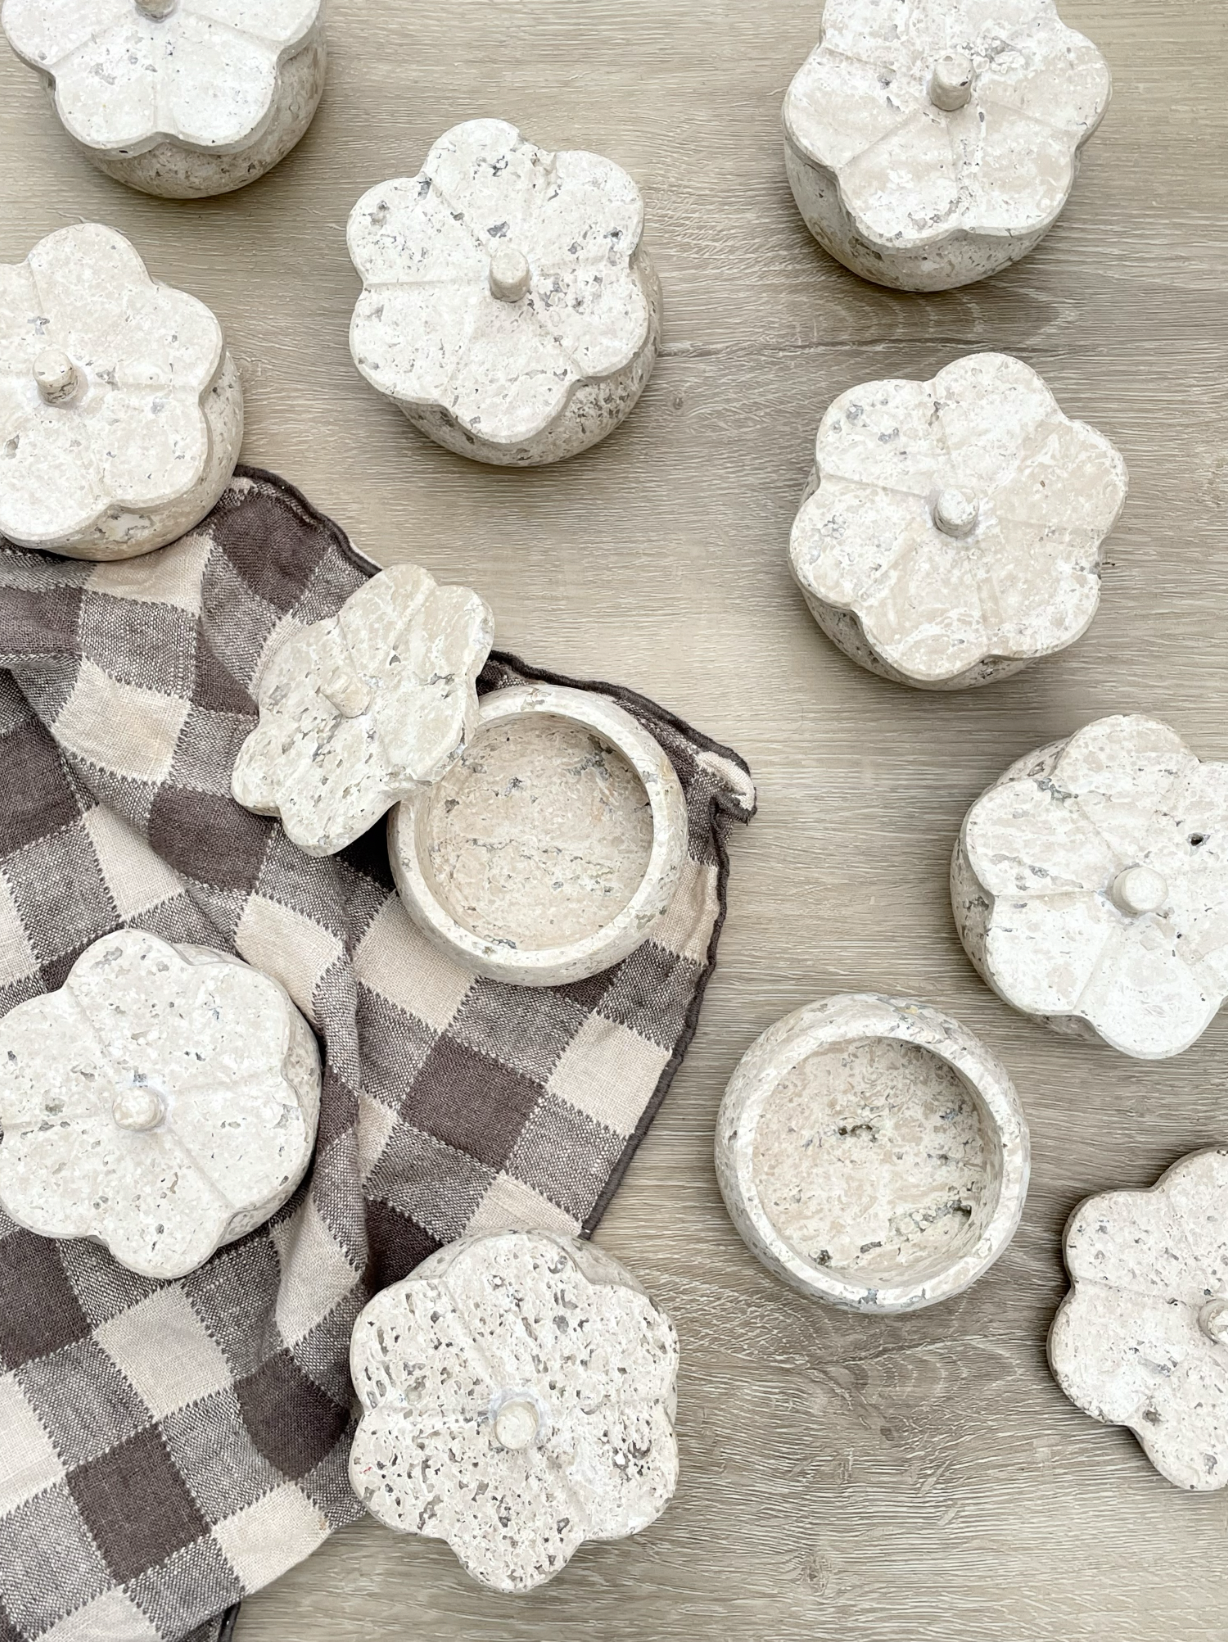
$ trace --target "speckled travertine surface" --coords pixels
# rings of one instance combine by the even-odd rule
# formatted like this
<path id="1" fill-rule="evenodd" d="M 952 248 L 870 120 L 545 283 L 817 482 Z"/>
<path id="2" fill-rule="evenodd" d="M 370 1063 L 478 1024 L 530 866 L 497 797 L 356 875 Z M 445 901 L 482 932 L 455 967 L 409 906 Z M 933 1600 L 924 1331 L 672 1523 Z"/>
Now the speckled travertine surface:
<path id="1" fill-rule="evenodd" d="M 785 156 L 789 181 L 806 224 L 825 249 L 864 279 L 917 292 L 944 290 L 984 278 L 1030 252 L 1061 214 L 1076 177 L 1079 150 L 1095 130 L 1108 104 L 1112 84 L 1106 61 L 1091 42 L 1062 23 L 1052 0 L 915 0 L 906 6 L 873 0 L 827 0 L 821 42 L 794 79 L 784 105 Z"/>
<path id="2" fill-rule="evenodd" d="M 980 353 L 955 361 L 926 383 L 898 378 L 871 382 L 845 392 L 829 408 L 818 430 L 813 480 L 792 529 L 791 569 L 820 628 L 853 659 L 878 675 L 919 688 L 945 691 L 989 683 L 1070 645 L 1088 629 L 1099 607 L 1101 544 L 1123 510 L 1128 486 L 1125 463 L 1111 443 L 1091 426 L 1067 418 L 1036 371 L 1008 354 Z"/>
<path id="3" fill-rule="evenodd" d="M 188 532 L 211 510 L 232 475 L 242 441 L 243 415 L 240 379 L 215 316 L 198 299 L 155 282 L 125 236 L 100 224 L 80 223 L 49 234 L 17 265 L 0 265 L 0 535 L 17 544 L 90 560 L 118 560 L 150 552 Z"/>
<path id="4" fill-rule="evenodd" d="M 338 614 L 288 636 L 271 657 L 259 684 L 260 724 L 245 741 L 236 760 L 231 786 L 237 802 L 259 813 L 279 815 L 289 837 L 310 856 L 334 855 L 373 827 L 391 807 L 417 788 L 440 780 L 478 723 L 476 680 L 493 642 L 493 615 L 479 596 L 467 587 L 439 585 L 420 567 L 403 563 L 377 574 L 345 602 Z"/>
<path id="5" fill-rule="evenodd" d="M 320 1060 L 313 1033 L 279 984 L 231 955 L 205 948 L 172 945 L 142 931 L 122 930 L 95 943 L 76 961 L 62 990 L 18 1004 L 0 1023 L 0 1205 L 16 1222 L 48 1238 L 91 1238 L 104 1244 L 120 1264 L 151 1278 L 172 1279 L 195 1269 L 219 1248 L 259 1226 L 287 1201 L 306 1172 L 314 1144 L 320 1097 Z"/>
<path id="6" fill-rule="evenodd" d="M 1050 1364 L 1066 1396 L 1096 1419 L 1132 1429 L 1156 1469 L 1177 1487 L 1207 1492 L 1228 1486 L 1228 1149 L 1194 1153 L 1171 1168 L 1153 1190 L 1111 1192 L 1086 1200 L 1072 1215 L 1065 1235 L 1065 1258 L 1073 1286 L 1055 1320 L 1049 1339 Z"/>
<path id="7" fill-rule="evenodd" d="M 1012 1006 L 1067 1035 L 1090 1037 L 1138 1059 L 1161 1059 L 1180 1054 L 1198 1040 L 1228 997 L 1228 789 L 1224 764 L 1200 762 L 1171 728 L 1141 714 L 1098 720 L 1071 737 L 1017 762 L 973 805 L 963 825 L 952 863 L 952 900 L 960 938 L 982 977 Z"/>
<path id="8" fill-rule="evenodd" d="M 961 1025 L 920 1003 L 866 994 L 831 998 L 792 1013 L 762 1035 L 743 1058 L 726 1092 L 717 1123 L 716 1164 L 722 1195 L 740 1234 L 763 1264 L 803 1293 L 850 1309 L 880 1313 L 911 1312 L 965 1290 L 999 1257 L 1015 1233 L 1025 1200 L 1029 1170 L 1029 1134 L 1011 1080 L 999 1062 Z"/>
<path id="9" fill-rule="evenodd" d="M 807 1057 L 780 1081 L 760 1115 L 754 1143 L 754 1168 L 766 1212 L 782 1236 L 807 1260 L 868 1284 L 890 1285 L 931 1264 L 944 1265 L 976 1245 L 992 1203 L 993 1147 L 986 1140 L 977 1103 L 954 1068 L 918 1046 L 883 1038 L 845 1044 Z"/>
<path id="10" fill-rule="evenodd" d="M 641 1532 L 663 1512 L 677 1484 L 678 1458 L 673 1428 L 679 1344 L 671 1324 L 620 1265 L 590 1244 L 544 1233 L 508 1233 L 450 1244 L 369 1304 L 354 1327 L 350 1368 L 363 1411 L 351 1454 L 351 1485 L 370 1512 L 392 1529 L 447 1541 L 472 1577 L 501 1592 L 527 1592 L 556 1576 L 586 1540 L 611 1540 Z"/>
<path id="11" fill-rule="evenodd" d="M 687 847 L 688 828 L 683 790 L 665 750 L 616 703 L 593 693 L 544 684 L 492 692 L 481 699 L 478 724 L 461 757 L 435 786 L 412 794 L 392 813 L 389 842 L 394 875 L 407 910 L 428 936 L 456 960 L 495 979 L 526 985 L 562 985 L 608 969 L 645 941 L 672 901 Z"/>
<path id="12" fill-rule="evenodd" d="M 435 891 L 464 926 L 487 938 L 511 938 L 520 948 L 535 949 L 571 944 L 597 933 L 625 908 L 643 880 L 650 857 L 653 831 L 651 808 L 642 782 L 624 757 L 585 726 L 565 719 L 541 716 L 506 720 L 475 737 L 439 784 L 426 811 L 422 835 Z"/>
<path id="13" fill-rule="evenodd" d="M 313 118 L 324 87 L 327 61 L 321 0 L 56 0 L 4 0 L 0 22 L 14 50 L 44 77 L 56 111 L 70 136 L 93 163 L 117 180 L 151 194 L 179 198 L 215 195 L 246 186 L 277 164 L 303 136 Z"/>
<path id="14" fill-rule="evenodd" d="M 350 255 L 365 284 L 351 324 L 350 348 L 360 372 L 419 428 L 451 450 L 488 463 L 528 466 L 563 460 L 606 438 L 634 407 L 652 371 L 659 345 L 660 286 L 643 247 L 643 201 L 636 184 L 618 166 L 594 153 L 540 150 L 505 121 L 485 119 L 459 125 L 438 139 L 418 177 L 391 179 L 361 197 L 349 218 Z"/>

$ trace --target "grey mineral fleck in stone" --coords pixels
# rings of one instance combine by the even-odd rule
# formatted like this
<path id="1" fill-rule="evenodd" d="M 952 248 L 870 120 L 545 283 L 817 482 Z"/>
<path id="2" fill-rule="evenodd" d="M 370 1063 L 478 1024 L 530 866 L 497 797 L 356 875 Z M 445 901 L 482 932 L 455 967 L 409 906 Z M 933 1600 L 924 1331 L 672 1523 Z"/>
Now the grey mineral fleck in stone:
<path id="1" fill-rule="evenodd" d="M 817 434 L 814 476 L 792 531 L 791 567 L 817 623 L 835 643 L 868 671 L 920 689 L 953 690 L 1000 680 L 1076 641 L 1089 627 L 1099 605 L 1101 544 L 1120 514 L 1128 492 L 1125 463 L 1110 442 L 1092 427 L 1066 418 L 1042 379 L 1024 363 L 1005 354 L 983 353 L 956 360 L 928 382 L 889 378 L 850 389 L 829 406 Z"/>
<path id="2" fill-rule="evenodd" d="M 243 416 L 240 378 L 215 316 L 198 300 L 153 281 L 134 247 L 112 228 L 84 222 L 56 231 L 37 244 L 22 264 L 0 266 L 0 535 L 16 544 L 89 560 L 117 560 L 148 553 L 190 531 L 213 507 L 232 476 L 242 440 Z"/>
<path id="3" fill-rule="evenodd" d="M 320 1059 L 311 1030 L 279 984 L 222 951 L 169 944 L 143 932 L 124 929 L 95 943 L 76 961 L 62 990 L 19 1004 L 0 1024 L 0 1205 L 19 1224 L 50 1238 L 91 1238 L 104 1244 L 120 1263 L 147 1277 L 172 1280 L 200 1267 L 219 1247 L 253 1231 L 288 1200 L 306 1172 L 314 1144 L 320 1097 Z"/>
<path id="4" fill-rule="evenodd" d="M 1158 1471 L 1179 1488 L 1206 1491 L 1228 1486 L 1228 1151 L 1220 1149 L 1189 1155 L 1169 1171 L 1152 1191 L 1116 1191 L 1088 1199 L 1074 1212 L 1066 1230 L 1065 1258 L 1073 1285 L 1050 1332 L 1049 1357 L 1055 1377 L 1072 1402 L 1099 1420 L 1131 1429 Z"/>
<path id="5" fill-rule="evenodd" d="M 652 810 L 643 784 L 623 755 L 583 725 L 556 717 L 509 718 L 476 738 L 440 782 L 429 804 L 423 833 L 433 887 L 467 928 L 488 939 L 511 938 L 518 948 L 531 950 L 568 945 L 598 933 L 626 907 L 643 880 L 652 851 Z"/>
<path id="6" fill-rule="evenodd" d="M 349 252 L 365 283 L 349 335 L 358 370 L 424 432 L 451 450 L 488 463 L 532 466 L 571 457 L 607 436 L 634 407 L 653 369 L 659 344 L 660 287 L 643 246 L 643 201 L 634 181 L 614 163 L 592 153 L 541 150 L 503 120 L 468 121 L 438 139 L 418 176 L 390 180 L 364 194 L 350 215 Z"/>
<path id="7" fill-rule="evenodd" d="M 729 1085 L 718 1120 L 716 1157 L 719 1183 L 731 1216 L 748 1245 L 768 1267 L 806 1295 L 869 1313 L 917 1310 L 963 1291 L 997 1259 L 1015 1233 L 1027 1191 L 1028 1132 L 1009 1077 L 994 1057 L 958 1024 L 921 1004 L 869 995 L 828 999 L 787 1016 L 752 1045 Z"/>
<path id="8" fill-rule="evenodd" d="M 441 779 L 478 723 L 476 680 L 493 643 L 493 619 L 487 605 L 469 588 L 439 585 L 420 567 L 403 563 L 375 576 L 345 602 L 338 614 L 287 637 L 270 658 L 259 684 L 260 723 L 241 747 L 231 780 L 235 800 L 258 813 L 279 815 L 290 839 L 311 856 L 333 855 L 367 832 L 400 799 Z"/>
<path id="9" fill-rule="evenodd" d="M 525 985 L 561 985 L 606 970 L 641 944 L 671 905 L 688 842 L 686 800 L 677 776 L 663 748 L 613 701 L 593 693 L 543 685 L 493 692 L 481 699 L 478 723 L 460 759 L 439 782 L 402 802 L 390 821 L 390 850 L 395 878 L 408 912 L 430 938 L 458 962 L 494 979 Z"/>
<path id="10" fill-rule="evenodd" d="M 939 291 L 982 279 L 1027 255 L 1057 220 L 1074 185 L 1080 149 L 1095 130 L 1109 101 L 1111 81 L 1105 60 L 1092 43 L 1062 23 L 1052 0 L 915 0 L 905 8 L 872 0 L 827 0 L 821 43 L 797 74 L 784 105 L 785 158 L 789 180 L 805 223 L 826 250 L 863 278 L 906 290 Z"/>
<path id="11" fill-rule="evenodd" d="M 610 1540 L 641 1532 L 662 1513 L 676 1487 L 679 1459 L 673 1430 L 679 1346 L 672 1325 L 623 1269 L 593 1245 L 544 1233 L 510 1233 L 462 1241 L 445 1248 L 369 1304 L 354 1327 L 350 1369 L 363 1412 L 352 1448 L 350 1474 L 355 1493 L 377 1519 L 397 1531 L 446 1540 L 473 1578 L 501 1592 L 524 1592 L 553 1579 L 586 1540 Z"/>
<path id="12" fill-rule="evenodd" d="M 77 145 L 97 167 L 116 179 L 150 194 L 180 198 L 215 195 L 246 186 L 277 164 L 304 135 L 316 111 L 325 84 L 326 54 L 321 0 L 58 0 L 53 8 L 41 0 L 4 0 L 0 21 L 15 51 L 44 77 L 60 119 Z"/>
<path id="13" fill-rule="evenodd" d="M 953 855 L 952 898 L 960 938 L 983 978 L 1013 1007 L 1064 1034 L 1092 1038 L 1139 1059 L 1162 1059 L 1181 1053 L 1197 1041 L 1228 997 L 1228 803 L 1224 764 L 1200 762 L 1170 727 L 1140 714 L 1100 720 L 1015 764 L 969 810 Z"/>

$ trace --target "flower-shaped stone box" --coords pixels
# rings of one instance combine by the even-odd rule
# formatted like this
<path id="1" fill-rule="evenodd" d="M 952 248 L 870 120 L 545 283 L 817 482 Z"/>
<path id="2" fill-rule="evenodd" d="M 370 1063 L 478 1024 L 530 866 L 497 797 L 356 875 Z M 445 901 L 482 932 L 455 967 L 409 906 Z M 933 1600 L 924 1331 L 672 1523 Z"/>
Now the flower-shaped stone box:
<path id="1" fill-rule="evenodd" d="M 1182 1053 L 1201 1036 L 1228 996 L 1228 764 L 1200 762 L 1170 727 L 1139 714 L 1106 718 L 1015 763 L 969 810 L 953 855 L 952 896 L 959 935 L 980 974 L 1008 1004 L 1062 1033 L 1099 1040 L 1136 1059 L 1162 1059 Z"/>
<path id="2" fill-rule="evenodd" d="M 540 150 L 506 122 L 486 119 L 459 125 L 437 141 L 417 177 L 391 180 L 372 189 L 353 207 L 348 230 L 349 253 L 365 284 L 350 326 L 351 351 L 361 373 L 420 429 L 454 452 L 490 463 L 529 466 L 568 458 L 606 437 L 631 411 L 652 373 L 659 341 L 659 285 L 642 243 L 644 202 L 629 175 L 594 153 Z"/>
<path id="3" fill-rule="evenodd" d="M 377 574 L 345 602 L 338 614 L 288 637 L 271 656 L 258 687 L 260 723 L 240 749 L 231 784 L 237 801 L 258 813 L 279 815 L 291 839 L 310 856 L 335 855 L 375 825 L 395 803 L 444 775 L 478 725 L 476 680 L 494 640 L 491 612 L 475 592 L 460 586 L 438 586 L 422 568 L 404 563 Z"/>
<path id="4" fill-rule="evenodd" d="M 1111 443 L 1091 426 L 1066 418 L 1043 381 L 1028 365 L 1005 354 L 983 353 L 956 360 L 929 382 L 887 378 L 845 392 L 828 409 L 817 434 L 813 482 L 793 527 L 790 554 L 793 573 L 820 628 L 845 652 L 873 673 L 919 688 L 948 691 L 1000 680 L 1076 641 L 1092 622 L 1099 605 L 1101 544 L 1122 511 L 1127 491 L 1126 465 Z"/>
<path id="5" fill-rule="evenodd" d="M 541 1233 L 510 1233 L 461 1241 L 441 1250 L 366 1306 L 354 1329 L 350 1368 L 363 1413 L 352 1447 L 350 1473 L 354 1491 L 376 1518 L 395 1530 L 446 1540 L 474 1579 L 501 1592 L 527 1592 L 557 1575 L 585 1540 L 613 1540 L 640 1532 L 660 1516 L 675 1489 L 678 1469 L 674 1422 L 678 1349 L 674 1328 L 623 1268 L 590 1243 Z"/>
<path id="6" fill-rule="evenodd" d="M 937 291 L 980 280 L 1028 254 L 1057 220 L 1072 190 L 1081 147 L 1096 129 L 1110 98 L 1111 82 L 1106 61 L 1091 42 L 1063 24 L 1050 0 L 827 0 L 820 44 L 795 77 L 784 104 L 785 155 L 789 180 L 806 225 L 826 250 L 864 279 L 907 290 Z"/>
<path id="7" fill-rule="evenodd" d="M 922 1004 L 870 994 L 830 998 L 792 1013 L 763 1034 L 746 1054 L 729 1085 L 717 1120 L 716 1164 L 721 1191 L 734 1223 L 751 1250 L 771 1271 L 805 1295 L 848 1309 L 881 1314 L 914 1311 L 952 1297 L 974 1283 L 1005 1250 L 1019 1223 L 1029 1180 L 1028 1130 L 1010 1078 L 996 1058 L 958 1023 Z"/>
<path id="8" fill-rule="evenodd" d="M 119 1263 L 149 1278 L 172 1280 L 200 1267 L 217 1249 L 259 1227 L 287 1201 L 307 1171 L 315 1139 L 320 1097 L 320 1060 L 312 1031 L 279 984 L 224 951 L 173 945 L 138 930 L 122 930 L 95 943 L 77 960 L 61 990 L 20 1003 L 0 1024 L 0 1207 L 25 1228 L 51 1238 L 91 1238 L 104 1244 Z"/>
<path id="9" fill-rule="evenodd" d="M 306 133 L 322 94 L 327 66 L 321 0 L 54 0 L 3 0 L 0 22 L 15 52 L 44 78 L 64 128 L 91 161 L 111 177 L 150 194 L 181 198 L 215 195 L 246 186 L 275 166 Z"/>
<path id="10" fill-rule="evenodd" d="M 1074 1211 L 1065 1234 L 1065 1260 L 1073 1284 L 1049 1335 L 1049 1359 L 1058 1383 L 1076 1405 L 1104 1423 L 1129 1427 L 1158 1471 L 1178 1487 L 1204 1492 L 1228 1486 L 1228 1150 L 1220 1149 L 1190 1155 L 1169 1170 L 1153 1190 L 1110 1192 L 1087 1200 Z"/>
<path id="11" fill-rule="evenodd" d="M 210 511 L 231 478 L 242 440 L 243 414 L 239 375 L 215 316 L 199 300 L 153 281 L 133 246 L 114 229 L 87 223 L 62 228 L 42 240 L 19 265 L 0 265 L 0 535 L 17 545 L 93 560 L 122 559 L 149 552 L 187 533 Z"/>
<path id="12" fill-rule="evenodd" d="M 538 683 L 496 691 L 481 698 L 477 727 L 459 758 L 439 781 L 406 798 L 390 818 L 390 853 L 396 882 L 406 909 L 428 938 L 462 965 L 497 980 L 529 986 L 552 986 L 577 981 L 610 968 L 644 942 L 672 903 L 688 844 L 685 794 L 666 752 L 630 715 L 606 696 Z"/>

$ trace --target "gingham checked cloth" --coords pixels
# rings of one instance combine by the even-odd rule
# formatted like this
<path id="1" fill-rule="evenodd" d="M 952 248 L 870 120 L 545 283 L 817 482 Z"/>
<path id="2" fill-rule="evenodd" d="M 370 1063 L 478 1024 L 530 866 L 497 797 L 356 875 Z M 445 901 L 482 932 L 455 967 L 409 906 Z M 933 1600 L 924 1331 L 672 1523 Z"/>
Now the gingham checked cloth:
<path id="1" fill-rule="evenodd" d="M 254 723 L 253 684 L 278 641 L 335 611 L 375 568 L 282 480 L 243 469 L 204 526 L 165 550 L 121 564 L 93 565 L 0 549 L 0 845 L 0 1012 L 61 983 L 76 956 L 93 940 L 127 923 L 178 941 L 225 946 L 279 979 L 315 1025 L 325 1051 L 324 1098 L 311 1181 L 275 1220 L 182 1281 L 162 1285 L 125 1272 L 93 1243 L 43 1241 L 0 1215 L 0 1642 L 214 1642 L 225 1608 L 280 1575 L 360 1512 L 345 1479 L 352 1410 L 346 1351 L 354 1318 L 371 1294 L 462 1233 L 513 1226 L 591 1230 L 664 1095 L 692 1035 L 723 919 L 728 824 L 753 813 L 754 791 L 743 763 L 642 698 L 604 686 L 666 746 L 689 796 L 690 855 L 675 906 L 649 943 L 607 975 L 556 990 L 522 990 L 476 979 L 425 945 L 392 892 L 382 826 L 336 859 L 312 861 L 289 843 L 279 825 L 241 810 L 228 795 L 233 757 Z M 495 655 L 480 680 L 485 690 L 543 675 Z"/>

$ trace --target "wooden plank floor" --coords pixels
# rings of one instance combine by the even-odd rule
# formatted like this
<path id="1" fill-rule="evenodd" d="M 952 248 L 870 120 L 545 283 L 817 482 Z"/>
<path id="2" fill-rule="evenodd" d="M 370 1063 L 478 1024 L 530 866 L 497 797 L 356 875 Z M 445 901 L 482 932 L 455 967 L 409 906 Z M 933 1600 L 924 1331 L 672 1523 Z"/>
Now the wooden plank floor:
<path id="1" fill-rule="evenodd" d="M 238 1642 L 576 1642 L 799 1642 L 819 1635 L 847 1642 L 1222 1642 L 1228 1630 L 1228 1495 L 1184 1496 L 1157 1478 L 1127 1435 L 1097 1426 L 1066 1404 L 1044 1367 L 1044 1336 L 1063 1290 L 1058 1234 L 1075 1201 L 1097 1188 L 1146 1185 L 1185 1151 L 1228 1139 L 1227 1017 L 1181 1060 L 1148 1067 L 1054 1037 L 1013 1015 L 979 984 L 956 943 L 946 897 L 946 858 L 964 808 L 1012 759 L 1108 711 L 1147 710 L 1170 720 L 1203 756 L 1228 758 L 1228 309 L 1227 10 L 1223 0 L 1064 0 L 1064 15 L 1102 46 L 1117 90 L 1062 222 L 1030 260 L 986 285 L 926 298 L 861 285 L 817 250 L 797 219 L 783 176 L 777 118 L 786 83 L 818 35 L 818 6 L 776 0 L 333 0 L 331 85 L 317 125 L 283 168 L 241 195 L 193 206 L 150 201 L 99 177 L 66 146 L 31 75 L 0 57 L 0 260 L 17 261 L 41 234 L 79 217 L 108 221 L 131 235 L 157 273 L 204 298 L 222 317 L 242 365 L 250 415 L 245 457 L 292 478 L 384 562 L 405 556 L 482 589 L 496 610 L 500 642 L 553 669 L 615 677 L 654 696 L 751 759 L 763 810 L 735 850 L 731 917 L 695 1050 L 599 1235 L 643 1279 L 680 1326 L 682 1487 L 666 1518 L 636 1542 L 585 1550 L 552 1588 L 517 1601 L 469 1585 L 446 1550 L 358 1526 L 244 1609 Z M 1132 498 L 1111 544 L 1103 614 L 1076 650 L 1009 683 L 958 697 L 928 697 L 878 682 L 837 655 L 813 625 L 787 573 L 785 547 L 821 411 L 844 388 L 879 375 L 925 376 L 964 351 L 992 346 L 1018 353 L 1046 375 L 1065 408 L 1113 437 L 1131 464 Z M 345 335 L 357 288 L 342 233 L 350 206 L 369 184 L 417 170 L 431 141 L 451 123 L 480 114 L 509 117 L 544 145 L 590 147 L 619 161 L 642 182 L 666 298 L 666 350 L 640 410 L 606 446 L 556 470 L 506 474 L 474 467 L 424 442 L 352 370 Z M 982 1035 L 1013 1070 L 1033 1127 L 1035 1182 L 1019 1239 L 997 1268 L 965 1298 L 904 1321 L 847 1317 L 794 1298 L 754 1263 L 723 1215 L 710 1160 L 714 1112 L 736 1059 L 771 1020 L 818 995 L 860 987 L 917 995 L 949 1010 Z"/>

